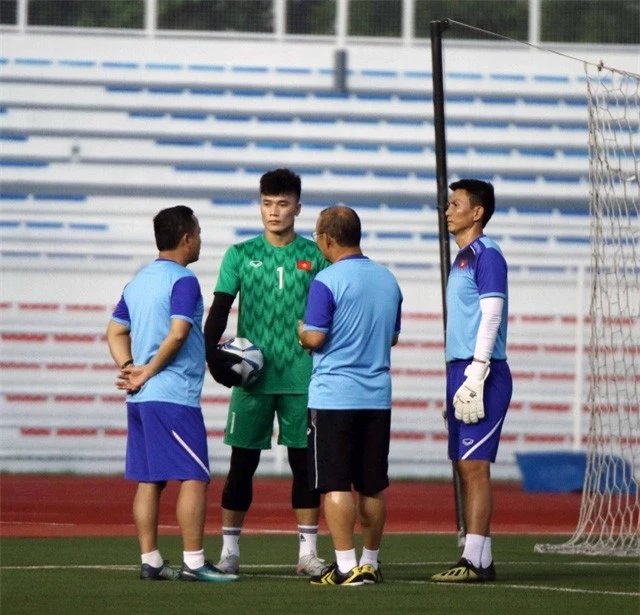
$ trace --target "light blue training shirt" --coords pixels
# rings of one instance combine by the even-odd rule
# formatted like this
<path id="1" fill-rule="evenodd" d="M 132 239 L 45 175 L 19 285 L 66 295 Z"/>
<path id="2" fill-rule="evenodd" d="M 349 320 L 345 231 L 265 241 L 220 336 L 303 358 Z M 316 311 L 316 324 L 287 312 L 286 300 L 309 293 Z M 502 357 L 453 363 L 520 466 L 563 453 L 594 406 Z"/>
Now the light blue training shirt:
<path id="1" fill-rule="evenodd" d="M 358 255 L 340 260 L 317 274 L 309 289 L 304 328 L 309 331 L 320 331 L 326 334 L 325 344 L 313 354 L 313 368 L 309 391 L 309 407 L 316 409 L 391 409 L 390 347 L 394 336 L 400 332 L 402 293 L 394 276 L 388 269 L 364 256 Z"/>
<path id="2" fill-rule="evenodd" d="M 172 361 L 146 383 L 139 392 L 128 397 L 128 401 L 135 402 L 161 401 L 175 403 L 200 408 L 206 363 L 202 323 L 204 308 L 199 282 L 193 272 L 172 260 L 158 259 L 137 273 L 125 287 L 121 298 L 113 312 L 112 319 L 130 329 L 132 341 L 132 354 L 135 365 L 145 365 L 155 356 L 162 342 L 169 332 L 172 318 L 178 318 L 192 324 L 188 337 Z"/>
<path id="3" fill-rule="evenodd" d="M 480 299 L 490 297 L 499 297 L 504 299 L 503 311 L 491 359 L 506 360 L 506 350 L 508 307 L 507 263 L 498 245 L 484 234 L 459 251 L 452 266 L 448 279 L 446 295 L 447 305 L 446 346 L 446 361 L 471 359 L 474 353 L 477 336 L 481 318 Z"/>

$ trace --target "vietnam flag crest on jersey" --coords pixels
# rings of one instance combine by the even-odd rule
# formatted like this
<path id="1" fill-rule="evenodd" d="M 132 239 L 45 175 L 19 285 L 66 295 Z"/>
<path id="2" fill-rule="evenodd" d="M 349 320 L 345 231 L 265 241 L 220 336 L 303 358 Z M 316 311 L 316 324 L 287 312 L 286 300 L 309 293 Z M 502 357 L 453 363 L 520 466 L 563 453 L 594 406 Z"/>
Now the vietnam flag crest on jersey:
<path id="1" fill-rule="evenodd" d="M 297 263 L 297 269 L 308 271 L 311 271 L 312 267 L 312 265 L 311 261 L 305 260 L 298 260 Z"/>

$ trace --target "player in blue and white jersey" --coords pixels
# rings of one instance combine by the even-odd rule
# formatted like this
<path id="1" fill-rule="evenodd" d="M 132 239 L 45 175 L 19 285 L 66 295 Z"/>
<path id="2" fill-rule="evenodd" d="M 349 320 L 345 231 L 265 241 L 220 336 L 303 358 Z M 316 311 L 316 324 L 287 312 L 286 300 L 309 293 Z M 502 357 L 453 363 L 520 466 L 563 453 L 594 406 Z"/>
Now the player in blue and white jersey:
<path id="1" fill-rule="evenodd" d="M 205 348 L 202 330 L 203 302 L 198 279 L 186 266 L 198 260 L 201 246 L 200 226 L 191 209 L 181 205 L 159 211 L 154 220 L 154 231 L 159 254 L 158 259 L 139 271 L 126 286 L 109 322 L 106 335 L 110 352 L 120 371 L 117 387 L 127 392 L 127 442 L 125 478 L 139 482 L 132 509 L 141 551 L 140 579 L 144 580 L 235 581 L 238 575 L 223 574 L 204 559 L 203 538 L 206 510 L 206 497 L 210 477 L 206 431 L 200 405 L 205 369 Z M 168 566 L 159 552 L 157 540 L 160 498 L 168 480 L 181 481 L 176 513 L 183 539 L 183 564 L 180 572 Z"/>
<path id="2" fill-rule="evenodd" d="M 313 369 L 309 390 L 309 406 L 308 455 L 311 486 L 325 495 L 324 504 L 325 515 L 335 548 L 336 562 L 310 581 L 315 585 L 358 585 L 382 582 L 378 557 L 386 516 L 385 490 L 388 486 L 388 460 L 390 436 L 391 397 L 390 350 L 397 342 L 400 329 L 402 293 L 392 272 L 363 255 L 360 248 L 361 226 L 357 213 L 348 207 L 336 206 L 324 210 L 317 221 L 315 237 L 324 257 L 333 264 L 318 273 L 310 287 L 304 323 L 299 323 L 300 344 L 313 352 Z M 363 549 L 359 563 L 356 558 L 353 533 L 357 517 L 362 527 Z M 352 486 L 358 494 L 357 504 L 352 495 Z"/>
<path id="3" fill-rule="evenodd" d="M 489 183 L 473 179 L 463 179 L 449 185 L 452 192 L 446 212 L 448 231 L 454 235 L 459 250 L 450 272 L 447 287 L 446 359 L 447 363 L 447 396 L 446 419 L 448 427 L 448 452 L 455 465 L 461 482 L 463 511 L 467 530 L 464 552 L 460 561 L 449 569 L 430 578 L 437 582 L 471 582 L 495 580 L 490 530 L 493 502 L 489 463 L 495 462 L 502 428 L 512 394 L 512 380 L 506 356 L 508 309 L 507 265 L 501 250 L 495 242 L 484 235 L 484 228 L 495 211 L 494 187 Z"/>

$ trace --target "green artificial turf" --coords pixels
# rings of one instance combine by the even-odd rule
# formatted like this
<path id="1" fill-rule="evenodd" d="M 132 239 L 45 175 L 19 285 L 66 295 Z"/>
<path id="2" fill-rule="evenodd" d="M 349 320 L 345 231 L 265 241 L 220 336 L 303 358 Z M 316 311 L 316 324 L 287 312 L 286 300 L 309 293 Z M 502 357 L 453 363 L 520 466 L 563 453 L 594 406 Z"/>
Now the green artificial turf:
<path id="1" fill-rule="evenodd" d="M 297 557 L 297 536 L 266 534 L 241 537 L 241 581 L 233 583 L 142 582 L 138 580 L 139 557 L 135 538 L 4 538 L 0 540 L 0 610 L 3 615 L 24 614 L 131 614 L 190 613 L 323 615 L 364 613 L 493 614 L 573 614 L 577 615 L 610 613 L 636 615 L 640 612 L 640 561 L 627 558 L 533 554 L 533 545 L 538 542 L 562 542 L 558 537 L 502 535 L 494 538 L 494 554 L 499 581 L 487 584 L 448 585 L 429 583 L 428 577 L 458 560 L 459 552 L 453 535 L 386 535 L 380 555 L 385 582 L 377 586 L 349 587 L 316 587 L 294 574 Z M 178 566 L 182 560 L 179 537 L 162 537 L 160 546 L 163 556 Z M 220 537 L 206 537 L 207 557 L 216 562 L 220 546 Z M 332 550 L 328 536 L 319 537 L 319 553 L 330 561 Z"/>

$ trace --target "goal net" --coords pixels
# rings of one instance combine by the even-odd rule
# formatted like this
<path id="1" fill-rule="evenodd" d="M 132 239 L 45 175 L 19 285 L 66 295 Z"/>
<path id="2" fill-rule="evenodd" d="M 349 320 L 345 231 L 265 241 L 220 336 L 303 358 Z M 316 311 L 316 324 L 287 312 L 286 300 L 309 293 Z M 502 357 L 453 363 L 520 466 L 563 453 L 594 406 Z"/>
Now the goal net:
<path id="1" fill-rule="evenodd" d="M 589 366 L 587 461 L 579 520 L 574 534 L 564 545 L 537 544 L 535 552 L 575 553 L 599 555 L 640 556 L 640 405 L 638 392 L 640 384 L 640 76 L 604 67 L 585 64 L 589 117 L 591 260 L 590 342 L 587 351 Z"/>

